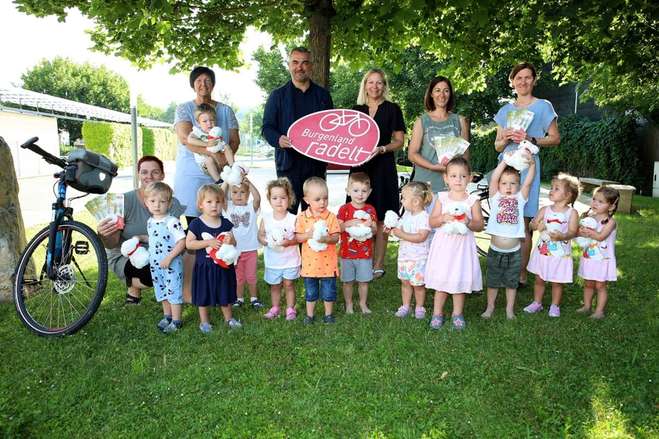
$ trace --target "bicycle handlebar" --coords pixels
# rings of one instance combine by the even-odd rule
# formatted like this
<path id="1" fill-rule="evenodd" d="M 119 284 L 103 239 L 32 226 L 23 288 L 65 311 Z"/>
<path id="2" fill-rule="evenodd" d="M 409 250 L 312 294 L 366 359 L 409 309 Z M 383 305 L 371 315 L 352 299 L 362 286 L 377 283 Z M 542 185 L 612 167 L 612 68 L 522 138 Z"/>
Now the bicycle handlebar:
<path id="1" fill-rule="evenodd" d="M 39 155 L 47 162 L 54 165 L 64 168 L 67 166 L 67 162 L 60 158 L 56 157 L 39 147 L 36 143 L 39 139 L 38 137 L 33 137 L 21 145 L 21 148 L 28 149 L 34 152 Z"/>

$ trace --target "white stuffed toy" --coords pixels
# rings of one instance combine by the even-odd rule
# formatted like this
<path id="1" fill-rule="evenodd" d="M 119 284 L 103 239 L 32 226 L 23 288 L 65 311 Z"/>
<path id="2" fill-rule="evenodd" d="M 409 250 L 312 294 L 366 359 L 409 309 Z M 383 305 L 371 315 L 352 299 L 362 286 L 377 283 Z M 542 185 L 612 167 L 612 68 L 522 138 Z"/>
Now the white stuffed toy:
<path id="1" fill-rule="evenodd" d="M 350 237 L 350 238 L 358 241 L 363 242 L 369 239 L 373 236 L 371 227 L 366 226 L 363 222 L 359 224 L 354 226 L 346 227 L 346 231 Z M 353 215 L 354 219 L 365 221 L 371 218 L 367 212 L 363 210 L 356 210 Z"/>
<path id="2" fill-rule="evenodd" d="M 391 229 L 395 228 L 399 226 L 400 219 L 397 213 L 391 210 L 385 211 L 384 226 L 387 228 Z"/>
<path id="3" fill-rule="evenodd" d="M 327 249 L 327 243 L 318 241 L 321 239 L 329 235 L 329 230 L 326 221 L 320 220 L 315 222 L 313 226 L 312 238 L 307 241 L 311 249 L 317 252 L 323 251 Z"/>
<path id="4" fill-rule="evenodd" d="M 532 155 L 538 153 L 539 149 L 536 145 L 524 139 L 518 146 L 517 150 L 504 153 L 503 158 L 504 162 L 509 165 L 521 172 L 522 171 L 529 167 L 529 160 L 524 154 L 525 151 Z"/>
<path id="5" fill-rule="evenodd" d="M 589 216 L 580 220 L 580 226 L 586 228 L 593 230 L 596 230 L 597 226 L 597 220 L 594 218 Z M 579 236 L 575 240 L 576 244 L 583 249 L 588 248 L 595 240 L 591 238 Z"/>
<path id="6" fill-rule="evenodd" d="M 226 268 L 231 265 L 235 264 L 240 254 L 234 245 L 222 243 L 219 249 L 215 249 L 211 247 L 205 248 L 208 255 L 216 264 Z M 210 234 L 206 232 L 202 232 L 202 240 L 216 239 L 222 242 L 227 235 L 226 232 L 220 234 L 216 237 L 214 237 Z"/>
<path id="7" fill-rule="evenodd" d="M 268 234 L 267 239 L 268 247 L 276 251 L 283 251 L 284 248 L 283 243 L 285 239 L 285 233 L 283 229 L 279 228 L 273 228 Z"/>
<path id="8" fill-rule="evenodd" d="M 465 223 L 463 222 L 467 217 L 468 206 L 463 203 L 450 203 L 447 207 L 447 213 L 455 219 L 446 223 L 439 229 L 448 234 L 458 234 L 463 235 L 467 233 L 468 229 Z"/>
<path id="9" fill-rule="evenodd" d="M 226 165 L 220 175 L 221 179 L 229 184 L 229 185 L 236 186 L 240 185 L 243 179 L 243 176 L 247 174 L 247 170 L 241 166 L 236 163 L 232 166 Z"/>
<path id="10" fill-rule="evenodd" d="M 131 263 L 135 268 L 140 269 L 144 267 L 149 264 L 149 253 L 147 249 L 140 244 L 138 237 L 134 237 L 123 242 L 121 246 L 121 254 L 126 257 L 128 257 Z"/>

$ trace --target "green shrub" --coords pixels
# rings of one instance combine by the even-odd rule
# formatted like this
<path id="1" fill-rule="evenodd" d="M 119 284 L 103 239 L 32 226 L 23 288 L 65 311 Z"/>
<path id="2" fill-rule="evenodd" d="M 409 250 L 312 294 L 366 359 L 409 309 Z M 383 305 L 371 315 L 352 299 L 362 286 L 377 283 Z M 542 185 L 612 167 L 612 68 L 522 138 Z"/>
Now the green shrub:
<path id="1" fill-rule="evenodd" d="M 177 149 L 177 139 L 174 130 L 170 128 L 151 128 L 150 130 L 153 135 L 154 149 L 152 153 L 164 161 L 175 160 Z"/>
<path id="2" fill-rule="evenodd" d="M 92 151 L 100 153 L 107 156 L 116 164 L 120 167 L 130 166 L 133 162 L 131 126 L 127 124 L 123 124 L 93 121 L 84 121 L 82 129 L 83 140 L 86 148 Z M 138 130 L 138 157 L 142 155 L 141 151 L 142 135 L 141 130 Z"/>
<path id="3" fill-rule="evenodd" d="M 109 149 L 113 136 L 113 129 L 111 124 L 106 122 L 90 121 L 84 121 L 81 129 L 84 143 L 86 148 L 92 151 L 100 153 L 109 157 Z"/>
<path id="4" fill-rule="evenodd" d="M 560 172 L 566 172 L 579 177 L 589 177 L 613 180 L 640 187 L 643 177 L 640 168 L 638 144 L 635 132 L 636 125 L 632 116 L 622 116 L 593 121 L 583 117 L 571 115 L 558 119 L 561 142 L 558 147 L 541 148 L 542 179 L 546 180 Z M 497 131 L 493 128 L 483 133 L 476 133 L 472 135 L 470 148 L 472 169 L 480 171 L 490 171 L 497 165 L 497 154 L 493 146 Z"/>
<path id="5" fill-rule="evenodd" d="M 142 127 L 142 155 L 154 155 L 155 149 L 154 136 L 153 129 L 146 127 Z"/>

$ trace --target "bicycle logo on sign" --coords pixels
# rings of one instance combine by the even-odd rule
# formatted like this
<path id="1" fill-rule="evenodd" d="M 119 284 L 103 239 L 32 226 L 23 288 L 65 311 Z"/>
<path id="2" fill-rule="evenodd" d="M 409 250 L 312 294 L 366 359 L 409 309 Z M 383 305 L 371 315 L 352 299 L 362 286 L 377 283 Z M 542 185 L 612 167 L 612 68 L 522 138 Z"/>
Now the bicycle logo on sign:
<path id="1" fill-rule="evenodd" d="M 319 127 L 322 131 L 329 132 L 334 130 L 339 127 L 347 126 L 349 134 L 354 137 L 360 137 L 366 134 L 370 128 L 370 121 L 359 112 L 349 113 L 347 115 L 345 110 L 343 110 L 339 113 L 329 113 L 322 118 L 319 123 Z"/>

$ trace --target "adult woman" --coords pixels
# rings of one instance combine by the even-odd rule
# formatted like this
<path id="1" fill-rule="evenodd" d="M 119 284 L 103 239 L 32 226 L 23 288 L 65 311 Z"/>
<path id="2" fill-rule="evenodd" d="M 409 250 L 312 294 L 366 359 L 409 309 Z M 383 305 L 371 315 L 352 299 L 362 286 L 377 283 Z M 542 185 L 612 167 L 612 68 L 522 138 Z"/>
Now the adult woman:
<path id="1" fill-rule="evenodd" d="M 517 96 L 516 100 L 503 106 L 497 113 L 494 118 L 497 124 L 497 135 L 494 148 L 500 153 L 516 149 L 519 143 L 525 139 L 535 143 L 539 148 L 557 146 L 560 142 L 560 135 L 557 123 L 557 115 L 550 101 L 534 97 L 532 93 L 537 79 L 536 69 L 532 64 L 524 62 L 514 66 L 509 76 L 510 84 Z M 520 275 L 520 288 L 526 284 L 527 275 L 526 268 L 531 248 L 531 232 L 528 224 L 538 211 L 540 184 L 540 161 L 539 156 L 535 154 L 536 172 L 524 212 L 526 231 L 526 237 L 522 245 L 522 269 Z M 519 127 L 519 121 L 524 114 L 532 120 L 526 129 L 513 128 L 513 126 Z M 521 175 L 522 182 L 526 177 L 526 170 Z"/>
<path id="2" fill-rule="evenodd" d="M 441 75 L 432 79 L 427 88 L 424 99 L 425 112 L 415 122 L 410 143 L 408 149 L 408 158 L 415 165 L 413 180 L 429 183 L 433 192 L 436 193 L 446 188 L 442 175 L 445 170 L 446 163 L 438 163 L 437 154 L 432 140 L 437 137 L 461 137 L 469 142 L 470 132 L 469 124 L 466 118 L 453 112 L 455 105 L 455 98 L 453 88 L 449 79 Z M 468 149 L 464 156 L 468 158 Z"/>
<path id="3" fill-rule="evenodd" d="M 137 170 L 140 183 L 139 189 L 124 193 L 124 217 L 125 225 L 123 229 L 118 229 L 116 225 L 107 220 L 101 221 L 98 225 L 97 231 L 107 250 L 108 260 L 108 265 L 120 279 L 124 279 L 128 288 L 125 301 L 126 304 L 139 304 L 141 299 L 141 290 L 152 286 L 151 274 L 149 265 L 139 269 L 135 268 L 128 259 L 121 254 L 120 246 L 126 240 L 138 235 L 144 246 L 148 246 L 147 229 L 147 221 L 150 216 L 144 202 L 144 189 L 150 182 L 161 181 L 165 178 L 163 162 L 155 156 L 144 156 L 138 162 Z M 184 209 L 176 198 L 173 198 L 170 210 L 171 215 L 177 217 L 183 214 Z"/>
<path id="4" fill-rule="evenodd" d="M 188 144 L 187 139 L 194 125 L 199 126 L 193 114 L 198 105 L 205 103 L 214 107 L 216 112 L 216 125 L 222 129 L 222 135 L 234 152 L 238 149 L 240 141 L 239 137 L 238 122 L 232 109 L 227 105 L 213 100 L 211 96 L 215 83 L 215 73 L 207 67 L 195 67 L 190 73 L 189 82 L 195 93 L 195 98 L 178 106 L 175 115 L 175 128 L 178 140 L 178 148 L 176 160 L 176 172 L 174 186 L 174 194 L 186 207 L 185 214 L 189 221 L 198 215 L 196 203 L 196 195 L 198 188 L 205 184 L 210 184 L 214 183 L 210 177 L 204 174 L 195 161 L 193 153 L 212 155 L 203 147 Z M 220 165 L 227 164 L 223 153 L 214 153 L 216 158 Z"/>
<path id="5" fill-rule="evenodd" d="M 372 191 L 367 201 L 377 210 L 378 222 L 374 245 L 373 274 L 375 278 L 383 277 L 384 273 L 384 262 L 388 237 L 384 232 L 384 217 L 387 210 L 399 211 L 398 180 L 394 152 L 403 146 L 405 131 L 405 125 L 400 107 L 396 104 L 389 101 L 389 92 L 388 83 L 385 73 L 379 69 L 371 69 L 365 73 L 362 79 L 356 105 L 354 109 L 370 115 L 378 125 L 380 132 L 380 137 L 378 143 L 378 153 L 368 162 L 360 167 L 352 168 L 351 172 L 364 172 L 369 175 Z"/>

